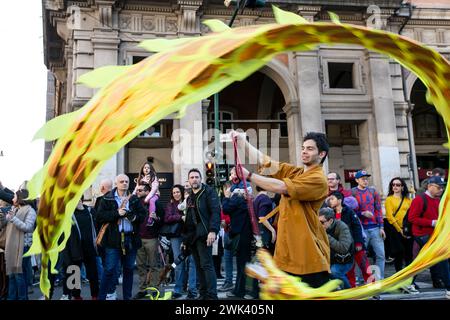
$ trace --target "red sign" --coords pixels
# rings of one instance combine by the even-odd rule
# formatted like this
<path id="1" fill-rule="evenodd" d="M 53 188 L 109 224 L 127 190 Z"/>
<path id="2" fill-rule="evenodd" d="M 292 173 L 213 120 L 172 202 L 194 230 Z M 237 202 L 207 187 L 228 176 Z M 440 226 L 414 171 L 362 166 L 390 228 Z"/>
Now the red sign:
<path id="1" fill-rule="evenodd" d="M 352 182 L 356 179 L 355 178 L 356 173 L 361 169 L 346 169 L 348 170 L 344 170 L 345 183 L 346 182 Z"/>
<path id="2" fill-rule="evenodd" d="M 429 178 L 432 174 L 432 169 L 418 169 L 419 179 L 419 180 L 423 180 Z M 448 169 L 445 169 L 446 174 L 444 178 L 447 179 L 448 175 Z"/>

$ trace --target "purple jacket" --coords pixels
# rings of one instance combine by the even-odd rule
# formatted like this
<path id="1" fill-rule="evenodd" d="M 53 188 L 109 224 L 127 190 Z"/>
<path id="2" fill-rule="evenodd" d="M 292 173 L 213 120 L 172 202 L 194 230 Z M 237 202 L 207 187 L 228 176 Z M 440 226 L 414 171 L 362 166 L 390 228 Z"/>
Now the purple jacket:
<path id="1" fill-rule="evenodd" d="M 177 201 L 172 201 L 167 204 L 165 208 L 164 223 L 169 224 L 171 224 L 177 222 L 182 222 L 182 218 L 183 212 L 177 209 L 179 202 Z"/>

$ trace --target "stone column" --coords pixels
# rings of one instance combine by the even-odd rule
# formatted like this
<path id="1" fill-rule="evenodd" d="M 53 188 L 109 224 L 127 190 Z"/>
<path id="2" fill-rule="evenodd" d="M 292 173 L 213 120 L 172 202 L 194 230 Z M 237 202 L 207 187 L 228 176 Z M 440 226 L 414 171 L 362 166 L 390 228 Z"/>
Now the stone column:
<path id="1" fill-rule="evenodd" d="M 317 132 L 323 132 L 323 128 L 321 112 L 320 90 L 319 67 L 319 61 L 317 51 L 309 51 L 307 52 L 296 52 L 294 56 L 297 66 L 297 71 L 298 91 L 300 111 L 300 119 L 301 129 L 300 134 L 304 135 L 308 132 L 314 131 Z"/>
<path id="2" fill-rule="evenodd" d="M 373 106 L 373 113 L 376 130 L 375 135 L 377 146 L 374 151 L 378 153 L 380 171 L 376 174 L 382 179 L 377 186 L 381 192 L 387 189 L 390 179 L 396 176 L 400 176 L 400 163 L 399 152 L 395 119 L 395 111 L 392 92 L 392 86 L 390 76 L 389 60 L 381 54 L 369 52 L 368 57 L 368 61 L 370 72 L 369 76 L 371 87 Z"/>
<path id="3" fill-rule="evenodd" d="M 207 99 L 204 99 L 201 101 L 202 105 L 202 130 L 205 135 L 208 129 L 208 108 L 210 104 L 211 100 Z M 203 142 L 203 148 L 205 148 L 208 142 L 209 141 L 205 140 Z"/>
<path id="4" fill-rule="evenodd" d="M 314 18 L 321 10 L 321 6 L 307 5 L 299 5 L 297 8 L 297 14 L 298 14 L 304 18 L 309 22 L 314 22 Z"/>
<path id="5" fill-rule="evenodd" d="M 200 20 L 197 13 L 199 8 L 202 4 L 203 1 L 197 0 L 177 0 L 180 7 L 179 24 L 179 35 L 190 35 L 201 34 L 200 27 Z"/>
<path id="6" fill-rule="evenodd" d="M 187 179 L 188 171 L 192 168 L 198 168 L 202 173 L 204 179 L 204 163 L 203 135 L 202 112 L 202 102 L 200 101 L 189 106 L 185 116 L 179 120 L 180 124 L 179 131 L 179 156 L 178 163 L 180 167 L 179 172 L 179 178 L 182 183 Z"/>
<path id="7" fill-rule="evenodd" d="M 94 28 L 91 38 L 93 53 L 93 65 L 94 69 L 102 66 L 118 64 L 118 52 L 120 41 L 118 31 L 110 28 L 112 21 L 113 7 L 114 1 L 97 1 L 100 24 L 99 28 Z M 125 171 L 124 164 L 124 149 L 122 148 L 116 155 L 106 162 L 96 180 L 97 185 L 103 178 L 109 178 L 113 179 L 116 175 Z"/>
<path id="8" fill-rule="evenodd" d="M 283 111 L 286 113 L 288 132 L 289 156 L 289 161 L 291 164 L 300 165 L 301 163 L 301 140 L 302 134 L 301 125 L 299 117 L 300 110 L 298 101 L 292 101 L 283 107 Z"/>

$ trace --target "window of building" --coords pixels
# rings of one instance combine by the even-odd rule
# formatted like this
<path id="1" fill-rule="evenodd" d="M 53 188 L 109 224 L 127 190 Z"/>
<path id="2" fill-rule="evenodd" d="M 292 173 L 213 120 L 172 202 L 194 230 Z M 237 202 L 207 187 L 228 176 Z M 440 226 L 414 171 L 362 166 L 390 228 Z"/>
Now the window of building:
<path id="1" fill-rule="evenodd" d="M 288 137 L 288 131 L 286 113 L 284 112 L 278 112 L 277 114 L 277 118 L 280 120 L 282 120 L 278 126 L 278 127 L 280 130 L 280 137 Z"/>
<path id="2" fill-rule="evenodd" d="M 164 125 L 161 123 L 157 123 L 140 133 L 138 137 L 143 138 L 160 138 L 164 137 Z"/>
<path id="3" fill-rule="evenodd" d="M 437 113 L 423 113 L 414 116 L 414 128 L 416 138 L 445 138 L 445 137 L 441 130 L 442 126 L 442 121 Z"/>
<path id="4" fill-rule="evenodd" d="M 355 64 L 351 63 L 328 62 L 329 88 L 350 89 L 354 88 L 353 77 L 353 70 Z"/>
<path id="5" fill-rule="evenodd" d="M 133 56 L 132 59 L 132 64 L 135 64 L 145 59 L 146 58 L 148 57 L 146 56 Z"/>
<path id="6" fill-rule="evenodd" d="M 233 113 L 228 111 L 219 111 L 219 130 L 224 133 L 232 129 L 234 129 L 234 124 L 227 121 L 232 121 L 233 119 Z M 208 127 L 210 128 L 214 128 L 214 113 L 212 112 L 213 113 L 209 113 L 210 122 Z M 227 122 L 222 122 L 225 121 Z"/>

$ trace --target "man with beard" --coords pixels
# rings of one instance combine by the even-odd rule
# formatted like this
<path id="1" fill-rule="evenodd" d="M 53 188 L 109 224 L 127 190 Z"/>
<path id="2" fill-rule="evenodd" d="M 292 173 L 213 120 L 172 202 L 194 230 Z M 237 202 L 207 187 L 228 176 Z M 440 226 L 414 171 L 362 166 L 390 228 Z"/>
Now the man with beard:
<path id="1" fill-rule="evenodd" d="M 318 212 L 328 193 L 327 181 L 321 165 L 328 154 L 329 146 L 324 133 L 309 132 L 303 139 L 301 158 L 304 166 L 300 167 L 286 163 L 278 163 L 262 153 L 246 141 L 246 137 L 236 132 L 231 132 L 232 137 L 236 137 L 240 149 L 249 148 L 249 159 L 257 159 L 264 169 L 269 169 L 271 177 L 251 173 L 243 167 L 243 177 L 260 187 L 268 191 L 281 194 L 281 198 L 279 208 L 278 233 L 274 257 L 276 265 L 285 272 L 301 277 L 302 281 L 315 288 L 319 287 L 329 280 L 330 266 L 330 251 L 328 238 L 324 229 L 319 221 Z"/>
<path id="2" fill-rule="evenodd" d="M 220 228 L 220 204 L 217 193 L 211 188 L 201 182 L 201 174 L 198 169 L 194 168 L 188 172 L 188 180 L 192 190 L 187 200 L 187 210 L 185 222 L 185 230 L 183 234 L 182 250 L 186 250 L 186 246 L 190 249 L 194 258 L 197 271 L 197 275 L 199 283 L 199 291 L 200 295 L 198 299 L 205 300 L 217 300 L 217 282 L 212 253 L 212 247 Z"/>

